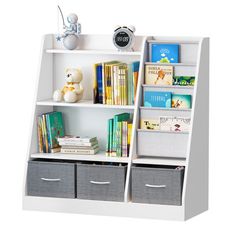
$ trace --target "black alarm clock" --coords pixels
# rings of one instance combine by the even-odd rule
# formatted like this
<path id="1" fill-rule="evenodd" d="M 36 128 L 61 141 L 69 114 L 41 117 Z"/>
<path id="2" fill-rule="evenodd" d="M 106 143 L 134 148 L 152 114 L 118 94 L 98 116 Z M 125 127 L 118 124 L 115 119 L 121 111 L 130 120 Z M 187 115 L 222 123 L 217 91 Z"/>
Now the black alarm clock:
<path id="1" fill-rule="evenodd" d="M 132 48 L 134 44 L 135 35 L 134 37 L 135 27 L 133 26 L 128 26 L 130 27 L 124 26 L 117 26 L 114 32 L 113 37 L 113 42 L 116 48 L 117 48 L 122 51 L 130 51 L 134 50 Z"/>

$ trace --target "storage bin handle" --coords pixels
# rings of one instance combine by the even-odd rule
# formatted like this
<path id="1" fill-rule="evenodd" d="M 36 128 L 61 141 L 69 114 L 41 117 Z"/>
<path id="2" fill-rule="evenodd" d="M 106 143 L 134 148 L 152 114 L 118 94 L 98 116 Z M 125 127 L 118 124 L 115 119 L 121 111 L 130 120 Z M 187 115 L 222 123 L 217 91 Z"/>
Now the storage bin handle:
<path id="1" fill-rule="evenodd" d="M 45 178 L 41 178 L 41 180 L 51 182 L 58 182 L 62 180 L 59 178 L 55 179 Z"/>
<path id="2" fill-rule="evenodd" d="M 157 185 L 145 184 L 146 187 L 155 188 L 166 188 L 166 185 Z"/>
<path id="3" fill-rule="evenodd" d="M 90 183 L 100 185 L 106 185 L 110 184 L 110 182 L 106 182 L 94 181 L 91 180 Z"/>

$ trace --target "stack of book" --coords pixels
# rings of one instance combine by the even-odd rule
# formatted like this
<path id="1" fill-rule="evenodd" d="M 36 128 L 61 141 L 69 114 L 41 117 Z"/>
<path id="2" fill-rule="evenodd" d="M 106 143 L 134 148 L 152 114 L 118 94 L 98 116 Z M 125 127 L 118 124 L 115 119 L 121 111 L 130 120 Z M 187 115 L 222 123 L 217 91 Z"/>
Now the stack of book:
<path id="1" fill-rule="evenodd" d="M 87 137 L 69 136 L 65 136 L 61 138 L 58 138 L 59 145 L 61 146 L 61 153 L 69 154 L 88 155 L 92 155 L 96 154 L 99 150 L 99 148 L 98 141 L 96 137 Z"/>
<path id="2" fill-rule="evenodd" d="M 63 137 L 64 135 L 64 127 L 63 123 L 62 114 L 61 112 L 49 112 L 51 113 L 46 113 L 41 115 L 37 117 L 38 142 L 39 152 L 47 153 L 51 153 L 60 152 L 60 147 L 57 140 L 58 137 Z"/>
<path id="3" fill-rule="evenodd" d="M 94 65 L 94 88 L 93 86 L 94 103 L 106 104 L 113 105 L 133 105 L 135 101 L 138 80 L 139 66 L 139 61 L 136 61 L 129 64 L 117 61 L 111 61 L 107 62 L 98 63 Z"/>
<path id="4" fill-rule="evenodd" d="M 108 130 L 107 141 L 106 152 L 106 156 L 123 157 L 128 157 L 129 155 L 129 151 L 131 138 L 132 128 L 132 123 L 131 114 L 127 113 L 123 113 L 121 114 L 115 115 L 114 118 L 108 120 Z"/>

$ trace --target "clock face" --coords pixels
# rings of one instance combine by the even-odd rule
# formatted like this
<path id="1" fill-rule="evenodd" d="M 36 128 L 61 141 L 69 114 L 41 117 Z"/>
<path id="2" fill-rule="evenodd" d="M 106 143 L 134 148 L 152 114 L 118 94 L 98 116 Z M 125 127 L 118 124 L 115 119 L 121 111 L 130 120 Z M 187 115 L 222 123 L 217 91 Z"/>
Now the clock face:
<path id="1" fill-rule="evenodd" d="M 113 42 L 116 47 L 121 50 L 128 50 L 132 48 L 133 43 L 134 39 L 133 41 L 134 36 L 132 32 L 125 28 L 121 28 L 116 31 L 115 32 L 113 36 Z"/>
<path id="2" fill-rule="evenodd" d="M 119 32 L 116 34 L 114 39 L 116 44 L 120 47 L 124 48 L 125 47 L 129 44 L 130 40 L 130 37 L 126 32 L 122 31 L 120 32 Z"/>

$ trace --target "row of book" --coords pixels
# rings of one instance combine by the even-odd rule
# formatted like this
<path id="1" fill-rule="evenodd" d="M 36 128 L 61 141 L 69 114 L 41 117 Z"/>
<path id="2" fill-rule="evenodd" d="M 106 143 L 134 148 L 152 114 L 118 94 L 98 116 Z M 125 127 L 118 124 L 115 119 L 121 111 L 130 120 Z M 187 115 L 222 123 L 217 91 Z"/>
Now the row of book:
<path id="1" fill-rule="evenodd" d="M 132 128 L 132 115 L 128 113 L 121 113 L 123 114 L 118 114 L 116 115 L 112 118 L 108 120 L 107 125 L 107 131 L 108 129 L 107 135 L 106 156 L 123 157 L 128 157 L 129 155 L 129 151 L 131 138 Z"/>
<path id="2" fill-rule="evenodd" d="M 51 153 L 60 152 L 60 147 L 57 140 L 58 137 L 62 137 L 65 135 L 64 132 L 64 126 L 61 112 L 48 112 L 50 113 L 45 113 L 37 117 L 38 140 L 39 153 L 40 152 L 47 153 Z"/>
<path id="3" fill-rule="evenodd" d="M 106 104 L 113 105 L 133 105 L 135 101 L 138 80 L 139 66 L 139 60 L 131 63 L 126 63 L 118 61 L 110 61 L 108 62 L 103 62 L 94 64 L 94 82 L 93 93 L 94 103 Z"/>
<path id="4" fill-rule="evenodd" d="M 171 92 L 150 91 L 144 91 L 144 106 L 147 107 L 152 107 L 171 108 L 189 109 L 191 108 L 192 96 L 188 94 L 174 94 Z"/>
<path id="5" fill-rule="evenodd" d="M 190 128 L 190 123 L 191 119 L 188 117 L 179 117 L 165 116 L 161 116 L 154 119 L 141 119 L 140 126 L 141 129 L 150 130 L 171 131 L 169 132 L 188 132 Z"/>
<path id="6" fill-rule="evenodd" d="M 170 65 L 160 65 L 152 63 L 149 63 L 145 65 L 145 84 L 150 85 L 167 86 L 171 85 L 182 86 L 194 86 L 195 81 L 195 77 L 193 76 L 178 76 L 174 75 L 174 67 Z"/>
<path id="7" fill-rule="evenodd" d="M 99 150 L 99 147 L 97 137 L 84 137 L 74 136 L 68 135 L 70 136 L 65 136 L 61 138 L 58 138 L 59 145 L 61 146 L 61 153 L 70 154 L 88 155 L 92 155 L 96 154 Z"/>

